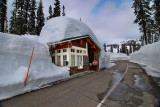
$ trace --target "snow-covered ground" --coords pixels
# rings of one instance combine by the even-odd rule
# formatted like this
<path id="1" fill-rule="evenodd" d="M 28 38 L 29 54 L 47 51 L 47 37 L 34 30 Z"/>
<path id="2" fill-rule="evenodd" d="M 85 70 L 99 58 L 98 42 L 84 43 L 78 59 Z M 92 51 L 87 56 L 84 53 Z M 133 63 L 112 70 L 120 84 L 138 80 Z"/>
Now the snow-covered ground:
<path id="1" fill-rule="evenodd" d="M 37 36 L 25 35 L 21 36 L 2 33 L 0 33 L 0 100 L 4 99 L 20 94 L 41 88 L 44 84 L 47 84 L 52 82 L 70 77 L 69 74 L 69 68 L 67 67 L 59 67 L 55 65 L 52 63 L 47 43 L 59 41 L 66 38 L 85 35 L 89 35 L 94 42 L 100 47 L 100 44 L 93 32 L 92 32 L 88 26 L 81 22 L 77 20 L 71 18 L 65 17 L 56 17 L 46 22 L 39 37 Z M 105 54 L 103 50 L 100 56 L 100 68 L 107 68 L 113 65 L 110 62 L 110 58 L 106 52 Z M 24 87 L 24 84 L 30 60 L 33 47 L 34 46 L 35 46 L 32 60 L 30 68 L 30 70 L 26 87 Z"/>
<path id="2" fill-rule="evenodd" d="M 108 52 L 105 52 L 103 48 L 100 49 L 102 49 L 100 55 L 99 62 L 100 60 L 99 67 L 100 69 L 107 68 L 109 68 L 113 66 L 114 65 L 116 64 L 112 63 L 111 64 L 110 56 Z"/>
<path id="3" fill-rule="evenodd" d="M 113 60 L 129 60 L 131 58 L 125 54 L 121 53 L 114 53 L 108 52 L 109 56 L 110 54 L 110 59 Z"/>
<path id="4" fill-rule="evenodd" d="M 130 55 L 130 61 L 138 63 L 142 65 L 142 67 L 144 67 L 147 73 L 152 76 L 157 77 L 159 77 L 160 79 L 160 42 L 156 42 L 156 43 L 151 44 L 141 47 L 141 49 Z"/>
<path id="5" fill-rule="evenodd" d="M 36 42 L 26 38 L 26 37 L 8 34 L 0 33 L 0 100 L 14 96 L 20 94 L 33 90 L 38 89 L 40 88 L 42 84 L 46 84 L 55 81 L 69 77 L 69 68 L 65 67 L 58 67 L 53 64 L 52 63 L 48 48 L 44 45 L 38 42 Z M 33 55 L 32 61 L 31 63 L 30 70 L 26 87 L 24 87 L 24 83 L 29 64 L 29 63 L 31 56 L 33 45 L 35 45 L 35 49 Z"/>

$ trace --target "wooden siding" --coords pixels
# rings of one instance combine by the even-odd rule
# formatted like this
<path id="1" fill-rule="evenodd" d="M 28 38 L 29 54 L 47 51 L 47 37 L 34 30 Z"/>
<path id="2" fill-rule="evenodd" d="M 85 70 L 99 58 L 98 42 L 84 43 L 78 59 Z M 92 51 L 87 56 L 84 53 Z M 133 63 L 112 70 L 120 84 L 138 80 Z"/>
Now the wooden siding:
<path id="1" fill-rule="evenodd" d="M 75 46 L 83 48 L 86 48 L 86 39 L 84 38 L 80 39 L 79 39 L 71 41 L 72 45 Z"/>

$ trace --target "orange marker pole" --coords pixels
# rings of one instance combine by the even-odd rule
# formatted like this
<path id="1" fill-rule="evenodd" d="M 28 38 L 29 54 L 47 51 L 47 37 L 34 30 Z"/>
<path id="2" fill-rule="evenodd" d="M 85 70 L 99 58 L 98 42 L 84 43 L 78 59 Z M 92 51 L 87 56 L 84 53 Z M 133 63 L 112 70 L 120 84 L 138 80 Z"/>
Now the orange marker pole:
<path id="1" fill-rule="evenodd" d="M 34 45 L 32 51 L 32 52 L 30 60 L 28 69 L 25 81 L 24 85 L 25 87 L 27 82 L 29 71 L 31 62 L 34 50 Z"/>

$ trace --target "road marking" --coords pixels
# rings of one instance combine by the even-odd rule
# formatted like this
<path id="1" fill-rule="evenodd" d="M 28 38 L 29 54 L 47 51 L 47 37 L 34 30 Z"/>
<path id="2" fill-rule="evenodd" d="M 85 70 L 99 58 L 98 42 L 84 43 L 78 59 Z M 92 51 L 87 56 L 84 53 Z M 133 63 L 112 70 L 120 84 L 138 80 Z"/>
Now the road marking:
<path id="1" fill-rule="evenodd" d="M 128 70 L 128 64 L 127 62 L 127 67 L 125 72 L 118 82 L 110 89 L 112 90 L 109 90 L 109 91 L 105 96 L 103 99 L 96 107 L 101 107 L 101 106 L 107 99 L 113 91 L 123 78 L 126 74 Z"/>

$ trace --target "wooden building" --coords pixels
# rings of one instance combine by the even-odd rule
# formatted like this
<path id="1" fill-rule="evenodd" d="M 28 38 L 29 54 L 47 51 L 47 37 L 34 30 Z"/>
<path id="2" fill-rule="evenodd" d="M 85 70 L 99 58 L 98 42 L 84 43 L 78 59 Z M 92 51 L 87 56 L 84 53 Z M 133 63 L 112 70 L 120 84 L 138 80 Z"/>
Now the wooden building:
<path id="1" fill-rule="evenodd" d="M 51 43 L 53 42 L 48 43 L 50 52 L 52 59 L 53 63 L 54 63 L 58 66 L 78 67 L 78 69 L 84 69 L 82 68 L 87 67 L 92 70 L 98 70 L 99 68 L 99 64 L 95 66 L 91 63 L 95 60 L 99 62 L 99 54 L 101 50 L 100 48 L 94 40 L 88 35 L 84 35 L 82 36 L 78 36 L 70 38 L 66 38 L 58 42 Z"/>

